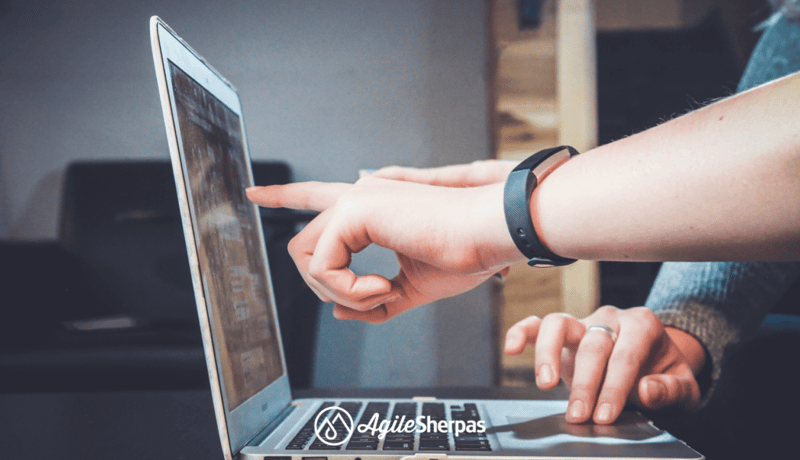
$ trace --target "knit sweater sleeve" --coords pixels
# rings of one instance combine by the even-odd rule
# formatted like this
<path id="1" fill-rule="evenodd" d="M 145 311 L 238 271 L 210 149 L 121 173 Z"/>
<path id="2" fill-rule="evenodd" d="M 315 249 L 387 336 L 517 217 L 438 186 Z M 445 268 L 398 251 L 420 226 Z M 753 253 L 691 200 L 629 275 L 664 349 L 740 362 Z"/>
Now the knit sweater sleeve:
<path id="1" fill-rule="evenodd" d="M 735 263 L 725 262 L 697 263 L 669 262 L 663 264 L 645 305 L 655 312 L 664 325 L 684 330 L 699 339 L 706 349 L 711 370 L 711 382 L 704 394 L 703 403 L 707 401 L 720 377 L 724 355 L 729 348 L 755 333 L 764 318 L 790 285 L 800 274 L 800 263 Z"/>

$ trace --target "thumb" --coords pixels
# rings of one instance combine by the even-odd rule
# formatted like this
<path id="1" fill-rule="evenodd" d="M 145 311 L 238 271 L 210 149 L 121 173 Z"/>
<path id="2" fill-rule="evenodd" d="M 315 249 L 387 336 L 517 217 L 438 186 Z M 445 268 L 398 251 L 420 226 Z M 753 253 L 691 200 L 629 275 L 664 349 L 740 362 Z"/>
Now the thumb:
<path id="1" fill-rule="evenodd" d="M 647 376 L 641 379 L 638 386 L 638 398 L 643 408 L 656 409 L 673 405 L 692 407 L 698 405 L 700 398 L 699 386 L 693 374 L 688 370 L 675 374 L 655 374 Z"/>

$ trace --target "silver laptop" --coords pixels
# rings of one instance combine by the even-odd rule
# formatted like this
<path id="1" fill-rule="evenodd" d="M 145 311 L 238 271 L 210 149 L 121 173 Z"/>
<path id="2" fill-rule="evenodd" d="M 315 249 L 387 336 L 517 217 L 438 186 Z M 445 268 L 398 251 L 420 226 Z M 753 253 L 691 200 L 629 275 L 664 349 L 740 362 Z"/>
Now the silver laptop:
<path id="1" fill-rule="evenodd" d="M 265 246 L 258 211 L 246 198 L 244 190 L 253 184 L 241 105 L 235 88 L 160 19 L 153 16 L 150 23 L 152 48 L 184 229 L 219 435 L 225 458 L 289 460 L 357 460 L 531 458 L 563 459 L 598 458 L 698 459 L 703 457 L 669 434 L 657 428 L 637 413 L 627 411 L 613 426 L 569 425 L 563 419 L 568 401 L 438 400 L 430 398 L 366 400 L 348 399 L 292 399 L 281 342 Z"/>

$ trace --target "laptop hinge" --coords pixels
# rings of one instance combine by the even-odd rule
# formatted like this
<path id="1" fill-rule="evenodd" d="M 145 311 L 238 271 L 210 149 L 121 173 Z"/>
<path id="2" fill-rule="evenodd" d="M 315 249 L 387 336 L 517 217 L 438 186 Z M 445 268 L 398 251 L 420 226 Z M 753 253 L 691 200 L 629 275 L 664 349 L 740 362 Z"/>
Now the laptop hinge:
<path id="1" fill-rule="evenodd" d="M 264 441 L 291 413 L 295 409 L 295 405 L 289 404 L 286 408 L 277 415 L 268 425 L 249 441 L 246 445 L 250 446 L 254 446 L 258 445 Z"/>

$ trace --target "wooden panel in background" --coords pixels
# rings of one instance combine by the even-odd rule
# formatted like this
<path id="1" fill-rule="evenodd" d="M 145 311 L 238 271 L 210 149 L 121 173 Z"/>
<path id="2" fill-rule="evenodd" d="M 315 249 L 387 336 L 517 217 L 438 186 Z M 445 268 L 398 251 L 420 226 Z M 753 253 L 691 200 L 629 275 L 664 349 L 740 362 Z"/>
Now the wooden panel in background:
<path id="1" fill-rule="evenodd" d="M 521 28 L 517 0 L 494 0 L 491 4 L 491 14 L 496 72 L 491 98 L 495 102 L 494 133 L 497 158 L 520 161 L 539 150 L 565 143 L 584 151 L 596 145 L 596 92 L 593 9 L 591 0 L 542 0 L 539 27 Z M 566 312 L 582 318 L 595 309 L 599 300 L 597 263 L 581 261 L 568 267 L 536 269 L 521 263 L 514 266 L 495 300 L 495 306 L 500 370 L 496 373 L 502 385 L 526 385 L 533 381 L 533 349 L 529 347 L 522 355 L 512 358 L 501 353 L 506 330 L 515 323 L 531 315 L 543 316 L 556 312 Z"/>

